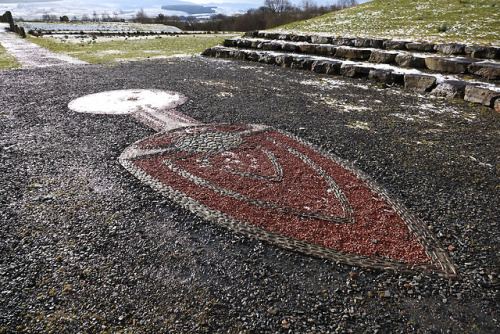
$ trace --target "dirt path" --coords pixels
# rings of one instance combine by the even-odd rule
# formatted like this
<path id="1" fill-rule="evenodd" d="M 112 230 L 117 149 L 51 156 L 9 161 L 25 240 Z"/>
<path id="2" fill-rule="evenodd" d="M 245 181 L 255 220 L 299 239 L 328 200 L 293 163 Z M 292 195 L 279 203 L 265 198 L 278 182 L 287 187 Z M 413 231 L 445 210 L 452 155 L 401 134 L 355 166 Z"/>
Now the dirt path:
<path id="1" fill-rule="evenodd" d="M 23 67 L 28 68 L 54 66 L 72 64 L 87 64 L 86 62 L 64 55 L 54 53 L 24 39 L 13 33 L 7 31 L 8 24 L 4 23 L 0 23 L 0 44 L 13 56 L 20 62 Z"/>

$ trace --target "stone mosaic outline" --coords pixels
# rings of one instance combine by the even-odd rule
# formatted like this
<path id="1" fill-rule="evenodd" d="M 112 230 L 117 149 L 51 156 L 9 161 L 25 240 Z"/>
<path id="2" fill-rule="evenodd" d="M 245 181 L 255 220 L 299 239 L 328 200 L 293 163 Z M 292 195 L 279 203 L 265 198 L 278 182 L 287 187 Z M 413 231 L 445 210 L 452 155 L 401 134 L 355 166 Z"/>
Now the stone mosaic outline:
<path id="1" fill-rule="evenodd" d="M 140 180 L 178 204 L 201 217 L 237 233 L 276 245 L 285 249 L 297 251 L 305 254 L 349 265 L 415 274 L 415 270 L 421 270 L 430 275 L 435 275 L 448 278 L 453 278 L 457 276 L 457 270 L 438 241 L 421 220 L 409 212 L 400 201 L 392 199 L 386 190 L 377 184 L 370 176 L 356 168 L 349 162 L 334 155 L 324 151 L 302 139 L 283 131 L 274 129 L 284 135 L 289 137 L 323 155 L 355 175 L 391 205 L 397 213 L 401 217 L 412 234 L 418 237 L 421 244 L 435 265 L 410 265 L 390 260 L 354 254 L 340 251 L 292 238 L 251 224 L 234 218 L 227 214 L 209 207 L 149 175 L 140 168 L 136 166 L 133 162 L 141 148 L 142 139 L 126 149 L 119 159 L 121 164 L 130 172 Z M 199 186 L 213 187 L 212 185 L 202 184 L 203 180 L 195 180 Z M 164 161 L 169 167 L 175 169 L 171 161 Z M 194 176 L 185 174 L 182 177 L 191 178 Z M 193 126 L 188 129 L 195 129 L 201 126 Z M 165 133 L 160 133 L 153 136 L 160 136 Z M 186 156 L 181 156 L 176 159 L 182 159 Z M 307 218 L 320 218 L 310 216 Z M 159 152 L 151 152 L 156 155 Z"/>
<path id="2" fill-rule="evenodd" d="M 119 162 L 131 173 L 140 180 L 179 205 L 200 217 L 239 234 L 276 245 L 282 248 L 348 265 L 413 274 L 423 272 L 428 275 L 453 279 L 459 277 L 457 269 L 439 242 L 420 219 L 411 213 L 400 201 L 389 196 L 388 192 L 374 181 L 371 177 L 347 161 L 287 132 L 263 125 L 203 124 L 173 109 L 188 100 L 183 94 L 165 91 L 169 94 L 176 94 L 182 98 L 169 105 L 170 109 L 147 108 L 140 108 L 128 114 L 156 130 L 157 134 L 142 139 L 126 148 L 119 158 Z M 211 128 L 225 127 L 230 130 L 241 127 L 241 136 L 247 132 L 258 133 L 276 132 L 302 145 L 351 173 L 386 202 L 395 211 L 411 234 L 418 239 L 418 243 L 424 250 L 430 262 L 411 265 L 382 257 L 374 257 L 337 250 L 313 243 L 304 241 L 257 226 L 210 207 L 148 174 L 133 162 L 146 156 L 162 156 L 167 147 L 146 147 L 142 145 L 147 140 L 160 140 L 162 136 L 179 131 L 185 132 L 168 150 L 184 153 L 172 159 L 163 161 L 164 166 L 176 169 L 180 176 L 192 180 L 198 186 L 228 195 L 238 200 L 249 201 L 252 205 L 266 209 L 281 211 L 288 215 L 338 224 L 355 223 L 354 212 L 342 190 L 322 167 L 296 149 L 288 147 L 288 152 L 309 167 L 325 181 L 340 205 L 344 217 L 330 217 L 323 215 L 279 206 L 259 200 L 246 198 L 240 194 L 231 192 L 176 167 L 176 162 L 202 154 L 196 161 L 197 164 L 214 168 L 235 175 L 274 182 L 280 182 L 283 178 L 283 170 L 278 158 L 263 146 L 259 148 L 263 155 L 267 157 L 272 172 L 269 176 L 234 169 L 214 166 L 209 159 L 219 154 L 243 147 L 242 138 L 230 133 L 220 135 L 208 134 L 200 135 L 197 130 Z M 277 147 L 281 143 L 273 142 Z M 254 142 L 255 147 L 261 145 Z"/>

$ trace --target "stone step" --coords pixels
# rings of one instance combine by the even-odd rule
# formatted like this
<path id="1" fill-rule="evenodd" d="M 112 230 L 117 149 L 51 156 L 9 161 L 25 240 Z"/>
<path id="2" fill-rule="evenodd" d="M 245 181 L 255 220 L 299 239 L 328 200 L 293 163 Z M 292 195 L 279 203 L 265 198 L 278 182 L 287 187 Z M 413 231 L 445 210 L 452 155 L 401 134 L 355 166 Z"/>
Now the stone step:
<path id="1" fill-rule="evenodd" d="M 336 58 L 366 61 L 373 63 L 380 63 L 389 64 L 434 72 L 449 74 L 469 74 L 489 80 L 500 80 L 500 62 L 490 60 L 486 61 L 480 61 L 476 59 L 466 57 L 444 56 L 438 56 L 434 54 L 405 51 L 391 51 L 375 48 L 346 46 L 344 45 L 320 44 L 309 42 L 288 41 L 279 39 L 274 40 L 259 38 L 236 38 L 234 39 L 228 39 L 224 42 L 224 46 L 240 48 L 290 52 L 325 56 Z M 326 40 L 318 40 L 323 43 Z"/>
<path id="2" fill-rule="evenodd" d="M 208 48 L 203 52 L 204 56 L 252 61 L 261 63 L 312 71 L 319 74 L 338 75 L 354 78 L 367 78 L 388 85 L 401 85 L 406 89 L 421 93 L 427 93 L 450 98 L 460 98 L 470 102 L 477 103 L 494 108 L 500 112 L 500 87 L 488 83 L 467 81 L 451 76 L 444 76 L 440 74 L 429 75 L 416 69 L 407 69 L 385 64 L 372 64 L 360 61 L 341 60 L 320 56 L 286 52 L 249 49 L 243 49 L 232 47 L 219 46 Z"/>
<path id="3" fill-rule="evenodd" d="M 394 40 L 375 38 L 349 37 L 340 37 L 321 35 L 303 35 L 291 34 L 263 31 L 251 31 L 244 34 L 245 37 L 298 42 L 306 42 L 316 44 L 328 44 L 344 46 L 366 47 L 391 50 L 402 50 L 439 53 L 446 55 L 459 55 L 466 56 L 477 59 L 500 59 L 500 46 L 483 46 L 469 45 L 457 43 L 446 43 L 442 44 L 434 43 L 424 43 L 409 41 Z"/>

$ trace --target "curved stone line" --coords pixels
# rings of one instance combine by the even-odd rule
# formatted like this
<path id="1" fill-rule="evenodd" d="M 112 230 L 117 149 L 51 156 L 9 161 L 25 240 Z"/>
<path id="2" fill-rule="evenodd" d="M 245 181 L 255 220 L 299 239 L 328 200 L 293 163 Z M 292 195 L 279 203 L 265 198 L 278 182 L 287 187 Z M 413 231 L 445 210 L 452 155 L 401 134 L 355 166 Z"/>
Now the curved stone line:
<path id="1" fill-rule="evenodd" d="M 399 201 L 390 197 L 387 191 L 376 183 L 372 178 L 355 167 L 349 162 L 321 149 L 302 139 L 281 130 L 274 130 L 330 160 L 356 177 L 391 206 L 405 225 L 408 231 L 415 236 L 430 260 L 430 264 L 409 265 L 398 261 L 355 254 L 326 247 L 306 241 L 300 240 L 253 225 L 205 205 L 148 174 L 133 162 L 137 160 L 156 157 L 166 154 L 176 152 L 180 149 L 170 145 L 156 147 L 138 146 L 139 141 L 125 149 L 119 158 L 121 164 L 142 182 L 150 186 L 186 209 L 205 219 L 240 234 L 268 242 L 286 249 L 344 264 L 414 274 L 416 269 L 425 271 L 427 274 L 450 278 L 458 278 L 457 269 L 439 242 L 420 219 L 414 215 Z M 113 104 L 98 107 L 97 113 L 129 113 L 134 117 L 157 131 L 164 131 L 197 128 L 201 123 L 173 109 L 188 100 L 185 96 L 179 93 L 164 91 L 172 96 L 168 110 L 155 107 L 150 104 L 136 105 L 134 110 L 117 110 Z M 288 152 L 294 155 L 320 175 L 328 184 L 339 202 L 345 217 L 354 218 L 349 201 L 340 187 L 336 189 L 334 180 L 328 181 L 329 174 L 306 155 L 288 146 Z M 239 136 L 249 134 L 261 134 L 272 128 L 267 126 L 253 124 L 240 127 Z M 266 152 L 264 146 L 260 148 L 271 162 L 275 174 L 283 176 L 283 171 L 276 156 L 270 151 Z M 149 93 L 143 90 L 103 92 L 106 94 L 122 94 L 130 91 L 134 93 L 126 99 L 133 102 L 136 94 Z M 296 210 L 295 214 L 315 219 L 322 219 L 308 212 Z M 223 171 L 247 177 L 252 177 L 250 173 L 227 169 Z M 73 101 L 68 105 L 70 109 L 80 112 L 93 112 L 74 108 L 78 104 Z M 166 132 L 161 132 L 148 138 L 161 138 Z M 203 148 L 204 143 L 201 143 L 201 149 L 208 150 L 207 156 L 211 156 L 210 147 Z M 256 149 L 257 145 L 248 148 Z M 215 129 L 218 125 L 210 126 Z M 197 163 L 204 163 L 203 159 Z M 281 182 L 278 177 L 275 181 Z M 205 162 L 210 163 L 207 158 Z"/>
<path id="2" fill-rule="evenodd" d="M 120 164 L 139 180 L 152 188 L 179 205 L 200 217 L 238 234 L 252 238 L 278 246 L 284 249 L 301 253 L 307 255 L 325 259 L 338 263 L 366 268 L 371 268 L 380 270 L 393 271 L 406 274 L 415 274 L 415 270 L 420 270 L 428 274 L 452 279 L 457 277 L 456 270 L 450 271 L 445 269 L 454 269 L 454 266 L 448 267 L 442 266 L 442 270 L 430 265 L 417 265 L 411 266 L 399 262 L 359 255 L 343 252 L 306 242 L 264 229 L 243 221 L 238 220 L 219 211 L 214 210 L 187 196 L 183 193 L 155 179 L 136 166 L 131 162 L 125 159 L 120 159 Z"/>
<path id="3" fill-rule="evenodd" d="M 381 187 L 366 174 L 356 168 L 349 162 L 322 150 L 307 142 L 295 136 L 280 130 L 276 131 L 293 139 L 330 159 L 356 176 L 391 205 L 411 232 L 418 237 L 428 256 L 437 267 L 430 265 L 409 265 L 395 261 L 347 253 L 296 239 L 274 232 L 269 231 L 246 222 L 241 221 L 224 213 L 206 206 L 192 198 L 152 177 L 133 164 L 126 158 L 119 157 L 122 165 L 143 182 L 148 184 L 185 208 L 200 216 L 239 233 L 272 243 L 284 248 L 301 252 L 306 254 L 328 259 L 350 265 L 407 272 L 413 272 L 418 268 L 442 277 L 453 278 L 458 276 L 456 268 L 440 245 L 436 238 L 426 229 L 422 221 L 414 216 L 398 201 L 391 198 L 385 189 Z M 176 172 L 200 185 L 212 188 L 212 185 L 201 183 L 208 182 L 177 168 Z M 124 152 L 124 157 L 129 156 L 127 150 L 134 150 L 134 144 Z M 175 165 L 167 161 L 172 169 L 176 169 Z"/>

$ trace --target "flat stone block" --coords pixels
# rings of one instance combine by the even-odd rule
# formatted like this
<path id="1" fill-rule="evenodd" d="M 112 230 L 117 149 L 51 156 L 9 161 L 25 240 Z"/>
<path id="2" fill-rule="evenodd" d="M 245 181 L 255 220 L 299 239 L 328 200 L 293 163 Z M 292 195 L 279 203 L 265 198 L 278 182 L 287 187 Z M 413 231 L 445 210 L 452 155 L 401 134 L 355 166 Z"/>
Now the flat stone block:
<path id="1" fill-rule="evenodd" d="M 388 69 L 372 69 L 369 73 L 368 78 L 375 81 L 385 83 L 390 85 L 393 84 L 403 84 L 404 82 L 404 74 L 396 73 L 392 70 Z"/>
<path id="2" fill-rule="evenodd" d="M 319 54 L 324 55 L 328 55 L 332 56 L 335 55 L 337 48 L 337 46 L 329 45 L 318 45 L 316 48 L 316 53 Z"/>
<path id="3" fill-rule="evenodd" d="M 441 72 L 462 74 L 467 72 L 467 69 L 470 64 L 474 62 L 474 60 L 465 58 L 458 58 L 436 57 L 429 57 L 425 59 L 425 63 L 427 68 L 434 71 Z"/>
<path id="4" fill-rule="evenodd" d="M 465 89 L 465 93 L 464 100 L 475 103 L 479 103 L 489 107 L 493 107 L 496 99 L 500 98 L 500 91 L 495 91 L 485 87 L 478 86 L 472 85 L 468 85 Z"/>
<path id="5" fill-rule="evenodd" d="M 279 50 L 281 49 L 281 45 L 282 44 L 273 42 L 269 42 L 267 43 L 263 43 L 262 48 L 264 50 Z"/>
<path id="6" fill-rule="evenodd" d="M 294 57 L 290 65 L 291 68 L 296 69 L 311 70 L 313 62 L 314 62 L 313 59 L 309 58 L 300 58 L 296 57 L 295 59 Z"/>
<path id="7" fill-rule="evenodd" d="M 229 58 L 230 54 L 230 50 L 228 49 L 217 49 L 215 53 L 215 57 L 220 58 Z"/>
<path id="8" fill-rule="evenodd" d="M 237 40 L 237 46 L 241 48 L 248 48 L 252 47 L 252 41 L 247 39 L 241 39 Z"/>
<path id="9" fill-rule="evenodd" d="M 487 63 L 489 62 L 482 63 L 476 62 L 478 63 L 473 63 L 468 66 L 468 69 L 469 73 L 480 76 L 486 78 L 490 80 L 496 80 L 500 79 L 500 63 Z"/>
<path id="10" fill-rule="evenodd" d="M 414 51 L 426 52 L 430 52 L 434 51 L 435 44 L 431 43 L 407 43 L 405 46 L 407 50 Z"/>
<path id="11" fill-rule="evenodd" d="M 285 43 L 283 44 L 282 45 L 282 49 L 283 51 L 292 52 L 297 52 L 299 49 L 298 45 L 291 43 Z"/>
<path id="12" fill-rule="evenodd" d="M 395 60 L 398 65 L 402 67 L 407 67 L 411 68 L 420 69 L 426 68 L 425 59 L 425 57 L 418 56 L 407 53 L 401 53 L 397 55 Z"/>
<path id="13" fill-rule="evenodd" d="M 385 40 L 383 44 L 385 49 L 398 50 L 404 50 L 406 49 L 405 45 L 409 43 L 408 41 L 403 41 L 389 40 Z"/>
<path id="14" fill-rule="evenodd" d="M 371 38 L 370 39 L 370 44 L 369 46 L 373 48 L 383 49 L 384 48 L 384 44 L 386 40 L 387 39 Z"/>
<path id="15" fill-rule="evenodd" d="M 316 45 L 312 44 L 301 44 L 303 45 L 299 45 L 299 51 L 303 53 L 313 54 L 316 53 Z"/>
<path id="16" fill-rule="evenodd" d="M 337 45 L 350 46 L 354 46 L 355 40 L 355 38 L 347 37 L 342 37 L 337 40 Z"/>
<path id="17" fill-rule="evenodd" d="M 500 59 L 500 47 L 488 46 L 467 46 L 465 49 L 465 53 L 470 56 L 474 58 L 498 59 Z"/>
<path id="18" fill-rule="evenodd" d="M 318 73 L 322 73 L 332 75 L 336 75 L 340 74 L 341 63 L 342 62 L 325 60 L 326 61 L 314 61 L 311 68 L 312 71 Z"/>
<path id="19" fill-rule="evenodd" d="M 358 78 L 367 77 L 372 69 L 374 68 L 370 67 L 367 67 L 358 65 L 354 65 L 348 64 L 349 65 L 345 65 L 341 66 L 340 70 L 340 74 L 343 76 L 354 78 Z"/>
<path id="20" fill-rule="evenodd" d="M 436 84 L 437 79 L 433 76 L 424 75 L 416 74 L 406 74 L 404 77 L 404 85 L 405 89 L 407 89 L 421 93 L 429 92 L 433 89 Z"/>
<path id="21" fill-rule="evenodd" d="M 354 41 L 354 46 L 357 47 L 370 47 L 370 39 L 368 38 L 356 38 Z"/>
<path id="22" fill-rule="evenodd" d="M 270 39 L 278 39 L 279 35 L 279 33 L 267 32 L 266 32 L 264 36 L 265 38 Z"/>
<path id="23" fill-rule="evenodd" d="M 226 47 L 233 47 L 237 46 L 238 39 L 226 39 L 225 41 L 224 39 L 223 45 Z"/>
<path id="24" fill-rule="evenodd" d="M 298 42 L 309 42 L 310 40 L 310 36 L 300 35 L 292 35 L 291 37 L 291 41 Z"/>
<path id="25" fill-rule="evenodd" d="M 275 64 L 275 56 L 265 53 L 263 54 L 261 54 L 258 61 L 261 63 L 270 64 Z"/>
<path id="26" fill-rule="evenodd" d="M 398 53 L 379 50 L 373 50 L 369 59 L 370 62 L 379 63 L 383 63 L 388 64 L 395 63 L 396 58 L 398 54 Z"/>
<path id="27" fill-rule="evenodd" d="M 275 59 L 275 63 L 277 66 L 286 67 L 290 67 L 291 64 L 294 58 L 293 56 L 289 55 L 277 55 Z"/>
<path id="28" fill-rule="evenodd" d="M 457 43 L 450 43 L 446 44 L 436 44 L 434 49 L 438 52 L 448 55 L 465 54 L 465 49 L 466 45 Z"/>
<path id="29" fill-rule="evenodd" d="M 366 60 L 370 58 L 372 51 L 370 50 L 364 49 L 360 49 L 345 47 L 338 47 L 336 51 L 335 56 L 338 57 L 352 59 Z"/>
<path id="30" fill-rule="evenodd" d="M 438 84 L 436 88 L 432 90 L 432 94 L 437 96 L 441 96 L 449 98 L 464 98 L 465 93 L 465 89 L 467 85 L 465 81 L 454 80 L 452 81 L 446 81 Z"/>
<path id="31" fill-rule="evenodd" d="M 326 36 L 311 36 L 311 43 L 318 44 L 328 44 L 332 42 L 332 37 Z"/>
<path id="32" fill-rule="evenodd" d="M 245 31 L 244 37 L 247 37 L 254 38 L 258 37 L 259 31 L 247 31 L 246 33 Z"/>

